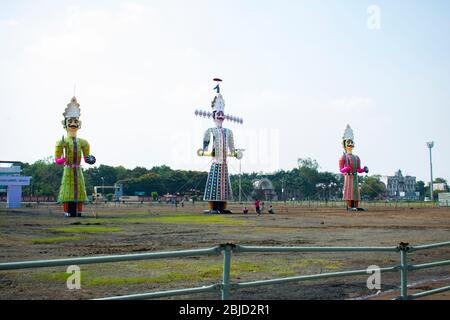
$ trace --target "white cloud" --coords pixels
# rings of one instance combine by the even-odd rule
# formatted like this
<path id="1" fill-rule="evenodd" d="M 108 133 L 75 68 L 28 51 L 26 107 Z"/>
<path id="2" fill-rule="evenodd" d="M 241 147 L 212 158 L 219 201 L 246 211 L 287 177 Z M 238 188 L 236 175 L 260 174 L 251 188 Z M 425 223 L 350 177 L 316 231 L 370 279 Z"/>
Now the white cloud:
<path id="1" fill-rule="evenodd" d="M 365 111 L 369 111 L 375 106 L 375 102 L 372 98 L 366 97 L 351 96 L 353 97 L 345 97 L 332 100 L 329 102 L 328 106 L 334 110 L 346 112 Z"/>
<path id="2" fill-rule="evenodd" d="M 79 6 L 71 6 L 66 9 L 63 22 L 59 31 L 49 30 L 38 38 L 29 48 L 30 52 L 37 55 L 46 60 L 51 61 L 58 61 L 77 60 L 84 57 L 90 60 L 101 55 L 110 54 L 114 51 L 120 51 L 120 41 L 126 31 L 130 31 L 138 36 L 141 35 L 134 30 L 128 30 L 135 27 L 142 21 L 145 10 L 142 6 L 132 3 L 124 3 L 117 12 L 110 10 L 106 10 L 90 9 L 84 10 Z"/>
<path id="3" fill-rule="evenodd" d="M 20 21 L 17 19 L 15 19 L 11 18 L 13 19 L 8 19 L 0 20 L 0 25 L 3 25 L 7 27 L 16 27 L 20 25 Z"/>

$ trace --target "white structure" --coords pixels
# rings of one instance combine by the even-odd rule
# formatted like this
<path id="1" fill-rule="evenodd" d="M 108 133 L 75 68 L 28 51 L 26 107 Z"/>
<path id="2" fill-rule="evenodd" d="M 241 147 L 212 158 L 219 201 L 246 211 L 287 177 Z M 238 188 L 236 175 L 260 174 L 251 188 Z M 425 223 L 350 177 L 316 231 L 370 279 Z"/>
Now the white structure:
<path id="1" fill-rule="evenodd" d="M 93 199 L 96 202 L 102 202 L 106 199 L 104 191 L 106 189 L 113 189 L 114 191 L 114 196 L 113 200 L 115 201 L 119 201 L 120 197 L 124 196 L 123 195 L 123 184 L 119 183 L 117 183 L 113 185 L 115 186 L 94 186 L 94 190 Z M 101 192 L 98 191 L 101 190 Z"/>
<path id="2" fill-rule="evenodd" d="M 439 202 L 439 206 L 444 207 L 444 206 L 446 207 L 450 206 L 450 193 L 446 192 L 448 193 L 439 193 L 438 196 Z"/>
<path id="3" fill-rule="evenodd" d="M 254 180 L 253 183 L 253 187 L 256 192 L 260 192 L 264 196 L 266 201 L 277 201 L 278 199 L 277 195 L 275 191 L 271 181 L 270 180 L 266 178 L 261 178 L 263 179 Z"/>
<path id="4" fill-rule="evenodd" d="M 379 181 L 383 182 L 386 186 L 386 196 L 392 198 L 398 198 L 415 199 L 417 196 L 415 192 L 416 190 L 416 177 L 410 176 L 403 176 L 401 170 L 398 170 L 394 176 L 382 176 Z"/>
<path id="5" fill-rule="evenodd" d="M 433 183 L 433 191 L 447 191 L 447 184 L 445 183 Z"/>
<path id="6" fill-rule="evenodd" d="M 5 189 L 2 187 L 6 187 L 7 197 L 7 208 L 20 208 L 22 199 L 22 186 L 26 186 L 30 184 L 31 177 L 20 176 L 21 171 L 21 167 L 12 165 L 13 164 L 9 162 L 1 161 L 1 163 L 8 163 L 12 164 L 8 167 L 0 167 L 0 183 L 1 189 Z"/>

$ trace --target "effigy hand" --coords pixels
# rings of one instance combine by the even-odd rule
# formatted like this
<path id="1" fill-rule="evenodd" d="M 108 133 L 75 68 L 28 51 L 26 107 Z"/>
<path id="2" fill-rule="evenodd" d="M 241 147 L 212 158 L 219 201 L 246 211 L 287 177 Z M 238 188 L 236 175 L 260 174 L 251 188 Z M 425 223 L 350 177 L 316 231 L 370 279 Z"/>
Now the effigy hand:
<path id="1" fill-rule="evenodd" d="M 369 168 L 366 166 L 363 168 L 365 173 L 369 173 Z"/>
<path id="2" fill-rule="evenodd" d="M 242 151 L 239 150 L 233 153 L 234 158 L 235 157 L 239 160 L 243 158 L 243 154 Z"/>
<path id="3" fill-rule="evenodd" d="M 95 164 L 96 160 L 96 159 L 93 155 L 89 155 L 84 158 L 86 163 L 90 164 L 91 165 Z"/>
<path id="4" fill-rule="evenodd" d="M 64 164 L 66 159 L 63 157 L 64 158 L 59 158 L 55 159 L 55 163 L 59 165 Z"/>
<path id="5" fill-rule="evenodd" d="M 346 167 L 345 167 L 341 169 L 340 168 L 340 172 L 344 174 L 350 171 L 352 169 L 348 166 Z"/>

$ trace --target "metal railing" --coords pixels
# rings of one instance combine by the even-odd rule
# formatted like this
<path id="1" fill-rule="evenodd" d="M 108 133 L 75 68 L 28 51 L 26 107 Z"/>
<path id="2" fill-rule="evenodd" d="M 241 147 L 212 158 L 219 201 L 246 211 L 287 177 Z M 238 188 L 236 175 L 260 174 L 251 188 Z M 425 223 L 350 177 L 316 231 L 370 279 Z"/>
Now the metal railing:
<path id="1" fill-rule="evenodd" d="M 411 246 L 407 243 L 401 243 L 397 246 L 387 247 L 266 247 L 237 245 L 229 243 L 210 248 L 191 250 L 134 254 L 87 257 L 64 259 L 29 261 L 20 262 L 0 263 L 0 270 L 13 270 L 20 269 L 76 265 L 117 262 L 194 256 L 219 255 L 223 252 L 223 275 L 220 283 L 199 287 L 162 291 L 102 298 L 97 300 L 128 300 L 157 298 L 220 291 L 222 300 L 229 299 L 231 290 L 238 290 L 244 288 L 304 281 L 348 276 L 367 275 L 368 270 L 355 270 L 307 275 L 246 282 L 231 282 L 230 274 L 232 253 L 275 253 L 298 252 L 355 252 L 400 253 L 400 264 L 379 269 L 380 273 L 395 272 L 400 272 L 400 296 L 396 298 L 402 300 L 415 299 L 443 292 L 450 290 L 450 286 L 430 290 L 408 295 L 408 271 L 419 270 L 450 265 L 450 260 L 437 261 L 429 263 L 412 265 L 408 265 L 408 254 L 413 252 L 450 246 L 450 241 L 438 243 L 418 246 Z"/>

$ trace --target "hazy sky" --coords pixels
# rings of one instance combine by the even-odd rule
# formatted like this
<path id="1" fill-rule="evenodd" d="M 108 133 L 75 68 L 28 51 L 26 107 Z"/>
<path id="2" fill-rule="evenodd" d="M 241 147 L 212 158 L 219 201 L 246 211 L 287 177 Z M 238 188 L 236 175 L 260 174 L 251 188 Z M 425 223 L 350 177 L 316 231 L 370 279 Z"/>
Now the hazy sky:
<path id="1" fill-rule="evenodd" d="M 31 162 L 53 155 L 55 143 L 64 133 L 61 123 L 63 111 L 73 95 L 75 83 L 83 125 L 78 135 L 88 140 L 99 164 L 149 167 L 165 164 L 174 168 L 206 170 L 210 160 L 196 157 L 195 151 L 202 146 L 203 131 L 213 124 L 210 119 L 199 119 L 194 116 L 195 109 L 209 110 L 214 95 L 212 77 L 223 78 L 222 91 L 226 103 L 225 112 L 244 118 L 244 125 L 224 124 L 234 131 L 236 145 L 247 150 L 241 164 L 243 171 L 271 171 L 294 168 L 298 158 L 310 157 L 317 160 L 322 170 L 337 172 L 338 158 L 342 152 L 341 138 L 347 122 L 354 128 L 356 146 L 355 151 L 374 174 L 392 175 L 396 170 L 429 181 L 429 166 L 426 142 L 434 139 L 433 160 L 435 177 L 450 178 L 449 119 L 450 85 L 450 1 L 371 1 L 357 0 L 263 1 L 259 0 L 219 1 L 61 1 L 15 1 L 0 0 L 0 160 L 16 160 Z M 238 160 L 230 160 L 230 172 L 237 173 Z"/>

